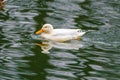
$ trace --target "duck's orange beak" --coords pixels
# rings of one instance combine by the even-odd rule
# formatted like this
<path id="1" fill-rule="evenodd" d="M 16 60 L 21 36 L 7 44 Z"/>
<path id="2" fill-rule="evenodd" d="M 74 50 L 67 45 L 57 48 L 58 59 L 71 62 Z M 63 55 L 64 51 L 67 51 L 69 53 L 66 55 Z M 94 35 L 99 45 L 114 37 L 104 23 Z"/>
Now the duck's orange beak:
<path id="1" fill-rule="evenodd" d="M 43 31 L 43 29 L 38 30 L 35 34 L 37 34 L 37 35 L 42 33 Z"/>

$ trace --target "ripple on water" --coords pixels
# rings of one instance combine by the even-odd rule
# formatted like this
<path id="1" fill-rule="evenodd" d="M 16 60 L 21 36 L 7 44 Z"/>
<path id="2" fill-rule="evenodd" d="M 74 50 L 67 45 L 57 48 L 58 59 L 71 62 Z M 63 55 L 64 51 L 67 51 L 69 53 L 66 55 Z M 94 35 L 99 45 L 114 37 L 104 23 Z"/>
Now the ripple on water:
<path id="1" fill-rule="evenodd" d="M 49 1 L 43 0 L 8 0 L 6 3 L 6 11 L 0 11 L 0 68 L 0 79 L 3 80 L 32 80 L 41 80 L 45 79 L 50 80 L 119 80 L 120 68 L 119 66 L 120 64 L 119 54 L 120 50 L 120 30 L 119 26 L 120 22 L 119 5 L 120 0 L 99 0 L 101 1 L 95 0 L 47 0 Z M 34 43 L 35 41 L 32 39 L 30 34 L 34 34 L 35 30 L 40 27 L 44 23 L 49 23 L 53 24 L 57 28 L 81 28 L 87 30 L 92 30 L 87 32 L 82 38 L 82 42 L 85 43 L 85 47 L 80 47 L 80 43 L 74 44 L 76 45 L 78 44 L 78 49 L 73 48 L 73 44 L 71 45 L 59 47 L 54 47 L 50 50 L 50 54 L 43 54 L 41 49 L 35 46 Z"/>

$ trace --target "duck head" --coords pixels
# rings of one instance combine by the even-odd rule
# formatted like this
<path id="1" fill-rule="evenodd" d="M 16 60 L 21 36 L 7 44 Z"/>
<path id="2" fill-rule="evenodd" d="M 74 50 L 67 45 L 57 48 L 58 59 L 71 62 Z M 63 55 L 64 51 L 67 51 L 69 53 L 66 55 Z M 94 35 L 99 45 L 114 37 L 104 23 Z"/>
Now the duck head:
<path id="1" fill-rule="evenodd" d="M 36 34 L 46 33 L 47 34 L 52 32 L 53 30 L 53 26 L 50 24 L 44 24 L 42 28 L 35 33 Z"/>

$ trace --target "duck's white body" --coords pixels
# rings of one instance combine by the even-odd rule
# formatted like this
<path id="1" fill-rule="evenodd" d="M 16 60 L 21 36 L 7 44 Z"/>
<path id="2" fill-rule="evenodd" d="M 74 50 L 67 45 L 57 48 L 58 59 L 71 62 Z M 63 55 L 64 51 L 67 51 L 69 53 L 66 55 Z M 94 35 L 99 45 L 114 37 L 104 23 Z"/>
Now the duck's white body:
<path id="1" fill-rule="evenodd" d="M 56 41 L 61 42 L 70 40 L 74 39 L 78 39 L 79 38 L 86 33 L 81 31 L 83 30 L 79 29 L 53 29 L 52 25 L 50 24 L 46 24 L 44 25 L 43 25 L 42 29 L 36 32 L 36 34 L 41 34 L 41 38 L 42 37 L 48 40 Z"/>
<path id="2" fill-rule="evenodd" d="M 77 33 L 78 29 L 55 29 L 49 34 L 42 33 L 41 36 L 46 39 L 54 41 L 58 41 L 63 42 L 61 41 L 66 41 L 74 39 L 77 39 L 85 33 L 86 32 L 78 32 Z"/>

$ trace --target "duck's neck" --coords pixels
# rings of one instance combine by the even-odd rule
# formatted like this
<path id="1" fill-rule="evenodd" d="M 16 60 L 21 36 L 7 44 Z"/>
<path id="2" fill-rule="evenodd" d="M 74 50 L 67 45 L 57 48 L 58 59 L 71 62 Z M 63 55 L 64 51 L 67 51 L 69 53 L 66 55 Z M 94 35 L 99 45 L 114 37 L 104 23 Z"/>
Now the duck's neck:
<path id="1" fill-rule="evenodd" d="M 44 31 L 44 33 L 48 34 L 52 33 L 53 30 L 47 30 L 49 31 Z"/>

